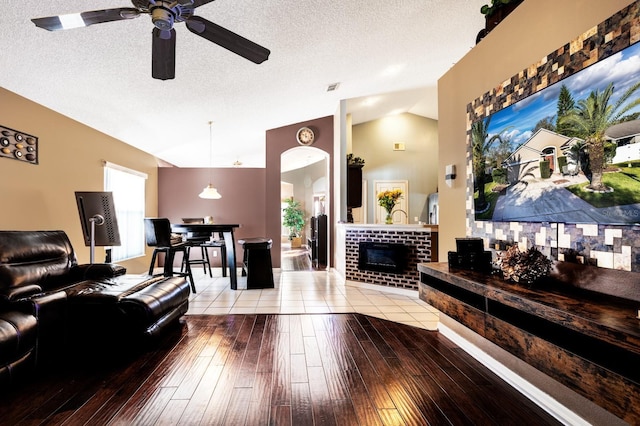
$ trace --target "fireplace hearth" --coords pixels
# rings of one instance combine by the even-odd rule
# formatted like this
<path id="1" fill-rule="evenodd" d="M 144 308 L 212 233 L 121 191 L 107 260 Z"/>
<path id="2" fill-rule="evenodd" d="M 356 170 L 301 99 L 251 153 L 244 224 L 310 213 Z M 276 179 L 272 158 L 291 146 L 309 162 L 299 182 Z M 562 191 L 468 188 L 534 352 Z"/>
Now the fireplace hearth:
<path id="1" fill-rule="evenodd" d="M 399 274 L 403 274 L 406 267 L 407 251 L 407 245 L 396 243 L 368 242 L 359 242 L 358 251 L 358 269 L 361 270 Z"/>

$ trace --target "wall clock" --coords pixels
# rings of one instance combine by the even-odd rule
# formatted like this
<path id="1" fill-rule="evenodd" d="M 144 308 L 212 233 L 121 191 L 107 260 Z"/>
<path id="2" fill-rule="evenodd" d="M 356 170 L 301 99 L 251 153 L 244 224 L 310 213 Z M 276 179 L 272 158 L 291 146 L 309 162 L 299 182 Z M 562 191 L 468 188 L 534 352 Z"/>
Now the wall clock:
<path id="1" fill-rule="evenodd" d="M 302 127 L 297 131 L 296 135 L 296 139 L 299 144 L 307 146 L 313 144 L 315 136 L 313 131 L 310 128 L 306 127 Z"/>

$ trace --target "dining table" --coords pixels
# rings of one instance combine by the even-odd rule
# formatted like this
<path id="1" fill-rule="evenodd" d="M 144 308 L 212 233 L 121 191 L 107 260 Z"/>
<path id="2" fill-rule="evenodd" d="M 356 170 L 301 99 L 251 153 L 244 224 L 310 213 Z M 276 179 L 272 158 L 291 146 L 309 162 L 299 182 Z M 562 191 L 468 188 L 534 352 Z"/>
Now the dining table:
<path id="1" fill-rule="evenodd" d="M 227 259 L 227 263 L 229 271 L 230 283 L 230 288 L 233 290 L 237 290 L 237 272 L 236 249 L 234 234 L 234 229 L 239 228 L 240 224 L 220 224 L 198 223 L 175 223 L 171 224 L 172 232 L 177 233 L 199 232 L 218 233 L 223 237 L 225 243 Z"/>

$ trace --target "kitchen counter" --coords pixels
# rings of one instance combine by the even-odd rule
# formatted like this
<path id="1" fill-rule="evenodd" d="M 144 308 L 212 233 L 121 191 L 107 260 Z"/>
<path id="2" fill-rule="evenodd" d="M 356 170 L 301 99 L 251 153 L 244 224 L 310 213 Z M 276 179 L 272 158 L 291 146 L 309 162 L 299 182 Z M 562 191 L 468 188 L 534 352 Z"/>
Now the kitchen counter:
<path id="1" fill-rule="evenodd" d="M 391 230 L 399 229 L 404 231 L 411 230 L 437 232 L 438 230 L 438 224 L 390 224 L 363 224 L 347 223 L 343 223 L 339 225 L 349 228 L 378 229 Z"/>

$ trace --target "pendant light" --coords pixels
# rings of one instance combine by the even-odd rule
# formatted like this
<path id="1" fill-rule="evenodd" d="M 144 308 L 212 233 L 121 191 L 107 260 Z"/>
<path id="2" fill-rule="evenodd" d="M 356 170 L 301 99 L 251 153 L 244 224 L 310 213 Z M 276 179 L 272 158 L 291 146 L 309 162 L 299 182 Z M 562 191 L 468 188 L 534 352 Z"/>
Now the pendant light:
<path id="1" fill-rule="evenodd" d="M 200 198 L 207 199 L 221 199 L 221 194 L 217 190 L 211 183 L 212 179 L 212 166 L 213 162 L 212 155 L 212 121 L 209 121 L 209 139 L 210 161 L 209 178 L 209 182 L 208 186 L 204 188 L 202 192 L 199 195 Z"/>

